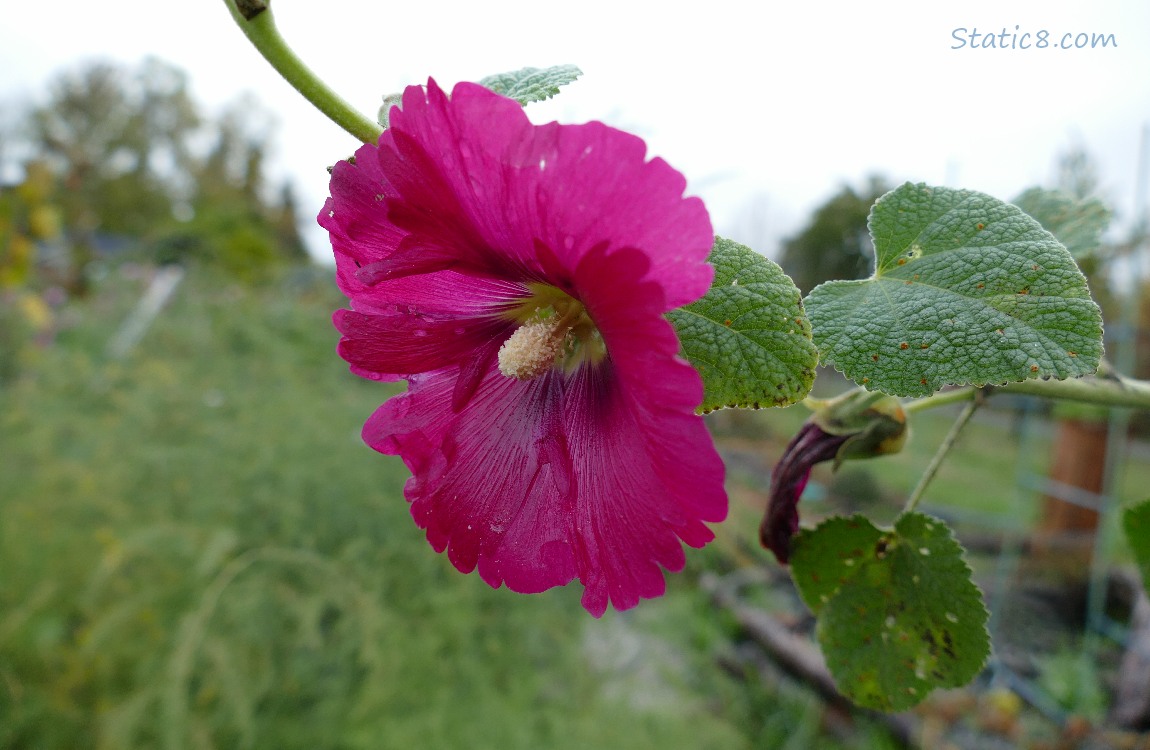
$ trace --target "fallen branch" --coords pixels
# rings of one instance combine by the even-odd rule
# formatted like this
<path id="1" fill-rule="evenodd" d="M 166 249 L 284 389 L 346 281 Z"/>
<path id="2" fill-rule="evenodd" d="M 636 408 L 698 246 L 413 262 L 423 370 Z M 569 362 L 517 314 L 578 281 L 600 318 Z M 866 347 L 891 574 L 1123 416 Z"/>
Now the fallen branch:
<path id="1" fill-rule="evenodd" d="M 911 748 L 918 747 L 913 739 L 914 729 L 910 718 L 905 715 L 883 713 L 861 710 L 839 692 L 819 650 L 809 639 L 794 633 L 767 612 L 741 602 L 732 586 L 713 574 L 703 574 L 698 583 L 717 605 L 728 612 L 747 636 L 763 649 L 774 663 L 789 675 L 811 687 L 824 701 L 835 708 L 855 714 L 863 714 L 884 726 L 902 747 Z"/>

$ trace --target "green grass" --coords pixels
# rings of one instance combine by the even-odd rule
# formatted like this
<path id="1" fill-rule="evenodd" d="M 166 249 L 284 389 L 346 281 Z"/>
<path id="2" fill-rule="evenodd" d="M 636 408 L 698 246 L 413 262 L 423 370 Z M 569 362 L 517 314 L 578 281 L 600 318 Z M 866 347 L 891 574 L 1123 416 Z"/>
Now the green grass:
<path id="1" fill-rule="evenodd" d="M 726 647 L 726 624 L 685 576 L 673 577 L 669 596 L 595 622 L 581 610 L 577 586 L 528 597 L 489 588 L 475 575 L 462 576 L 432 550 L 411 520 L 401 490 L 408 473 L 398 460 L 372 453 L 358 435 L 362 422 L 396 387 L 356 379 L 336 355 L 330 313 L 343 302 L 326 276 L 299 271 L 254 290 L 202 272 L 192 273 L 136 350 L 122 361 L 108 361 L 103 349 L 143 286 L 112 269 L 93 298 L 66 311 L 71 324 L 0 397 L 0 748 L 640 748 L 831 747 L 809 696 L 776 684 L 743 684 L 720 670 L 714 656 Z M 862 725 L 850 747 L 880 747 L 879 737 Z"/>

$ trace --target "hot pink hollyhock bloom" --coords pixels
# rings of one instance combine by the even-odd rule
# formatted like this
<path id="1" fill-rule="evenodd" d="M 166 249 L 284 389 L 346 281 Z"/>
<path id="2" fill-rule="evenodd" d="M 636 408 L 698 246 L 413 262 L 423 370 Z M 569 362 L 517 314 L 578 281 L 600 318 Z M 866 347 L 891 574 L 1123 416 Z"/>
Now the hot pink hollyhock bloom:
<path id="1" fill-rule="evenodd" d="M 333 170 L 329 198 L 318 220 L 330 232 L 340 285 L 353 309 L 337 311 L 333 321 L 343 336 L 338 350 L 358 374 L 381 380 L 407 379 L 408 391 L 384 403 L 364 426 L 363 439 L 380 453 L 400 455 L 413 474 L 404 488 L 415 521 L 461 572 L 478 572 L 490 586 L 535 593 L 579 579 L 584 587 L 583 606 L 598 618 L 610 604 L 624 610 L 666 590 L 661 567 L 678 572 L 686 561 L 680 542 L 699 548 L 714 537 L 705 524 L 725 517 L 724 469 L 696 409 L 703 397 L 700 376 L 678 355 L 679 343 L 663 313 L 703 296 L 714 272 L 705 262 L 714 236 L 702 201 L 683 197 L 685 179 L 659 158 L 647 162 L 642 140 L 599 123 L 533 126 L 519 104 L 474 84 L 459 84 L 449 96 L 430 80 L 426 89 L 409 87 L 377 147 L 369 144 Z"/>

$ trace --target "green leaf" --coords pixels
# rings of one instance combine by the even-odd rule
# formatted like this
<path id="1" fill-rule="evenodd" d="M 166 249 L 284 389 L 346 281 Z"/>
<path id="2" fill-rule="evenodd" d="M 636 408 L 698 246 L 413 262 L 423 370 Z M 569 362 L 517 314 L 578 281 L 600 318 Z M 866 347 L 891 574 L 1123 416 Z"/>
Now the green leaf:
<path id="1" fill-rule="evenodd" d="M 831 518 L 813 530 L 801 530 L 793 542 L 791 561 L 793 577 L 805 602 L 818 616 L 817 635 L 836 683 L 844 694 L 859 705 L 884 711 L 898 711 L 917 704 L 934 688 L 963 686 L 977 675 L 989 654 L 988 615 L 960 546 L 944 522 L 920 513 L 901 515 L 892 531 L 882 531 L 861 516 Z"/>
<path id="2" fill-rule="evenodd" d="M 1123 510 L 1123 523 L 1129 545 L 1140 568 L 1144 587 L 1150 594 L 1150 498 Z"/>
<path id="3" fill-rule="evenodd" d="M 1034 187 L 1025 191 L 1013 201 L 1020 209 L 1035 219 L 1061 243 L 1077 259 L 1098 251 L 1102 244 L 1102 235 L 1109 223 L 1111 216 L 1109 209 L 1096 198 L 1078 199 L 1063 192 Z"/>
<path id="4" fill-rule="evenodd" d="M 871 278 L 859 281 L 830 281 L 815 288 L 805 301 L 821 357 L 866 388 L 900 396 L 924 396 L 946 385 L 1001 383 L 1053 377 L 1061 380 L 1095 372 L 1102 354 L 1101 312 L 1091 299 L 1085 279 L 1068 252 L 1057 240 L 1018 208 L 981 193 L 907 183 L 877 200 L 868 222 L 876 250 L 876 270 Z"/>
<path id="5" fill-rule="evenodd" d="M 712 287 L 702 299 L 668 314 L 683 347 L 684 354 L 703 377 L 705 392 L 701 413 L 727 407 L 787 406 L 801 399 L 809 392 L 815 376 L 818 355 L 811 340 L 810 325 L 804 313 L 798 289 L 776 264 L 737 242 L 717 237 L 708 260 L 716 269 Z"/>
<path id="6" fill-rule="evenodd" d="M 516 100 L 522 105 L 533 102 L 546 100 L 558 94 L 560 87 L 575 81 L 583 72 L 575 65 L 561 65 L 541 69 L 528 67 L 512 72 L 494 75 L 483 78 L 479 83 L 495 92 Z"/>
<path id="7" fill-rule="evenodd" d="M 863 516 L 856 515 L 848 518 L 836 516 L 826 520 L 815 529 L 803 529 L 792 539 L 792 556 L 790 561 L 792 576 L 803 600 L 814 614 L 818 615 L 844 582 L 849 582 L 859 571 L 859 565 L 875 555 L 880 543 L 888 544 L 890 538 Z"/>
<path id="8" fill-rule="evenodd" d="M 390 112 L 393 106 L 401 106 L 403 96 L 401 92 L 384 96 L 381 106 L 378 111 L 377 116 L 377 121 L 385 131 L 390 127 Z"/>

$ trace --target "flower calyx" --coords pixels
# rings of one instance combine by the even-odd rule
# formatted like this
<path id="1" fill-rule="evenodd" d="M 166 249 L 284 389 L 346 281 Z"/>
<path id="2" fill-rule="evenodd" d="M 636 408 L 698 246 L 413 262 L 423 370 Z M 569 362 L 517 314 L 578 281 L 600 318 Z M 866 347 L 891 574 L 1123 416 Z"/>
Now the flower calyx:
<path id="1" fill-rule="evenodd" d="M 844 460 L 875 457 L 901 452 L 910 433 L 906 415 L 899 400 L 894 397 L 863 390 L 854 390 L 833 399 L 822 401 L 812 401 L 813 413 L 810 420 L 827 434 L 846 437 L 834 457 L 834 469 L 838 468 Z"/>

